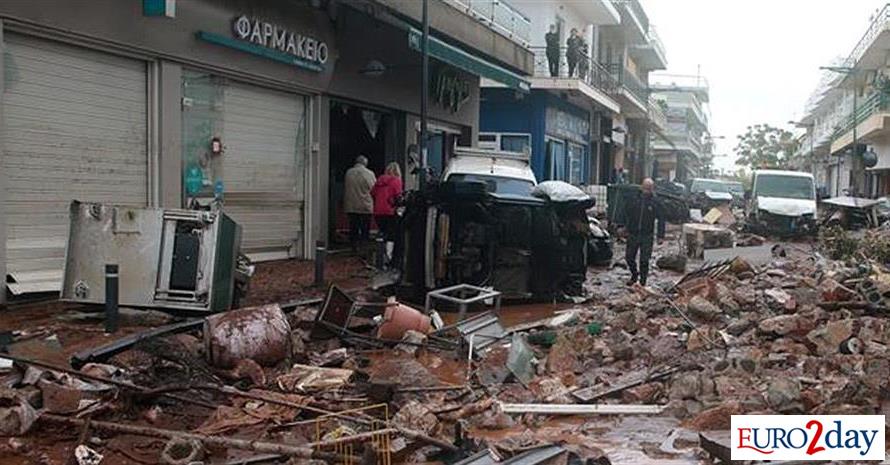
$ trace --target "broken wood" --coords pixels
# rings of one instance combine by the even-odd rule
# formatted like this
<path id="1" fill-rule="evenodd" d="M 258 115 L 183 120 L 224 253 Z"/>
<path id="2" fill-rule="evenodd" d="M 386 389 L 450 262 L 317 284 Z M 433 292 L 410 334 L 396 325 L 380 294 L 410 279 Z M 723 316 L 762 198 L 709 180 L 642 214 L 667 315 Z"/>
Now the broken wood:
<path id="1" fill-rule="evenodd" d="M 344 455 L 313 450 L 310 444 L 299 446 L 218 436 L 213 436 L 174 430 L 122 424 L 118 423 L 101 421 L 90 421 L 90 427 L 94 429 L 109 432 L 170 439 L 196 440 L 208 445 L 295 457 L 342 461 L 347 460 L 358 461 L 357 457 L 344 456 Z M 40 416 L 40 420 L 76 426 L 82 426 L 88 421 L 79 419 L 44 413 Z"/>

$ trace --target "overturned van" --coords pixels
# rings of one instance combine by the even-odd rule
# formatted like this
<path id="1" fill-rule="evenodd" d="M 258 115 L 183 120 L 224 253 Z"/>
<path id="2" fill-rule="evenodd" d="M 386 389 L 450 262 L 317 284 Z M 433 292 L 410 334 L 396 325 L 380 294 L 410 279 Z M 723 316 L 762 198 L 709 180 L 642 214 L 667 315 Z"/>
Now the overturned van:
<path id="1" fill-rule="evenodd" d="M 549 299 L 581 295 L 587 268 L 587 247 L 590 231 L 586 210 L 593 206 L 595 200 L 576 187 L 557 181 L 546 182 L 523 191 L 498 191 L 494 184 L 455 175 L 442 183 L 412 195 L 408 200 L 404 220 L 405 253 L 402 262 L 402 289 L 419 299 L 429 290 L 462 283 L 494 288 L 510 299 Z"/>

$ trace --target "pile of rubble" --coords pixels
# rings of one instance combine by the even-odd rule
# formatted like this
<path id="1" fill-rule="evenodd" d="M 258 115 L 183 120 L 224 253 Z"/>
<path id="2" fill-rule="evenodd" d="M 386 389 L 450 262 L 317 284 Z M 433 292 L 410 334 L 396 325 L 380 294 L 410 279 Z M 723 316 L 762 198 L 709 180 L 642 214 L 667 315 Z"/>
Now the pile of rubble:
<path id="1" fill-rule="evenodd" d="M 651 463 L 666 457 L 697 464 L 722 446 L 704 432 L 728 430 L 731 413 L 882 414 L 890 376 L 890 327 L 884 295 L 890 295 L 890 272 L 876 263 L 861 261 L 852 267 L 790 245 L 776 249 L 770 263 L 759 267 L 737 258 L 709 264 L 660 288 L 634 287 L 606 301 L 549 308 L 548 314 L 507 325 L 488 306 L 498 306 L 496 294 L 482 294 L 464 309 L 469 316 L 413 308 L 367 291 L 352 297 L 332 287 L 326 299 L 242 309 L 163 326 L 75 354 L 69 367 L 11 356 L 0 375 L 0 434 L 10 438 L 0 448 L 35 463 L 272 463 L 288 458 L 294 463 L 422 463 L 544 463 L 556 459 L 579 463 Z"/>

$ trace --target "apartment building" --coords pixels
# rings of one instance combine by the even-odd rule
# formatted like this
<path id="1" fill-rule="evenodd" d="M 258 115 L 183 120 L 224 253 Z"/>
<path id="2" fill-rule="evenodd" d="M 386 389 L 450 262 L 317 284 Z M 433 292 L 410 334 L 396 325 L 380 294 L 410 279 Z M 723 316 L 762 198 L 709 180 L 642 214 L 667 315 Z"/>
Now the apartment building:
<path id="1" fill-rule="evenodd" d="M 516 93 L 499 84 L 483 80 L 480 107 L 480 145 L 499 149 L 528 150 L 532 156 L 532 166 L 539 179 L 559 179 L 575 184 L 603 184 L 615 181 L 619 171 L 626 171 L 627 177 L 637 180 L 642 177 L 650 127 L 666 122 L 657 108 L 653 110 L 649 99 L 648 78 L 649 71 L 663 69 L 667 66 L 664 48 L 639 3 L 633 0 L 552 1 L 512 0 L 511 4 L 530 20 L 530 48 L 534 53 L 534 75 L 530 78 L 531 90 L 528 94 Z M 580 49 L 569 47 L 568 40 L 574 30 L 581 41 Z M 547 36 L 552 30 L 557 46 L 547 46 Z"/>
<path id="2" fill-rule="evenodd" d="M 653 155 L 653 175 L 659 178 L 678 181 L 683 181 L 708 174 L 702 172 L 701 168 L 707 165 L 711 150 L 708 104 L 709 100 L 709 86 L 707 80 L 702 76 L 662 74 L 654 77 L 651 85 L 652 99 L 665 113 L 667 121 L 664 132 L 650 132 L 650 142 Z"/>
<path id="3" fill-rule="evenodd" d="M 850 193 L 862 196 L 880 196 L 890 194 L 890 63 L 890 3 L 872 15 L 862 37 L 847 56 L 826 67 L 820 84 L 809 99 L 798 127 L 807 128 L 796 157 L 808 160 L 804 165 L 814 170 L 819 186 L 827 195 L 834 196 Z"/>

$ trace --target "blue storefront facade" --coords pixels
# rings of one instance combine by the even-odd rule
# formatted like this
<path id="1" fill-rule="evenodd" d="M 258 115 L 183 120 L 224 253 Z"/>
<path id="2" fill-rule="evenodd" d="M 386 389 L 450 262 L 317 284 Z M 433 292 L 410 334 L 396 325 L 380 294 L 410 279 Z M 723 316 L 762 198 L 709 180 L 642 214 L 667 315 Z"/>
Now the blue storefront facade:
<path id="1" fill-rule="evenodd" d="M 510 89 L 492 88 L 482 88 L 480 107 L 480 146 L 490 148 L 515 151 L 531 150 L 531 167 L 539 180 L 562 180 L 578 186 L 590 183 L 591 164 L 590 113 L 544 90 L 533 90 L 527 94 L 520 94 Z"/>

